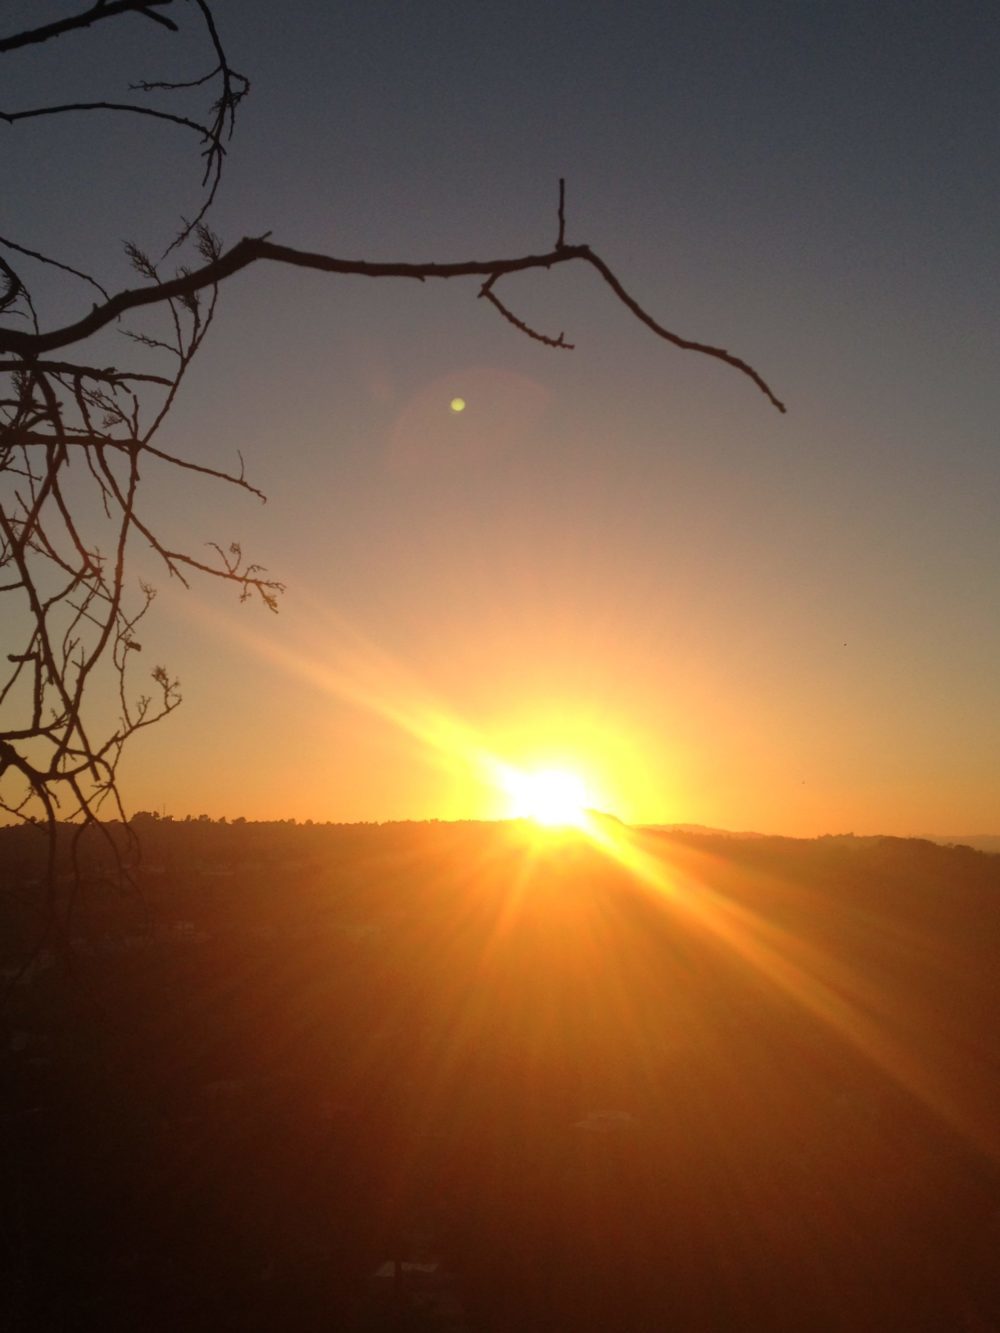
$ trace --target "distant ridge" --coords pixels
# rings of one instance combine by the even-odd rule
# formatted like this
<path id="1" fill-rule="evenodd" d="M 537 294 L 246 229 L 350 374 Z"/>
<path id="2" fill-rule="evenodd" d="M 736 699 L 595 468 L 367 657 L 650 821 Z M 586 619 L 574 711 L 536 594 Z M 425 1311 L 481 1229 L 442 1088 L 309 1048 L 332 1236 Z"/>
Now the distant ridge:
<path id="1" fill-rule="evenodd" d="M 950 836 L 925 835 L 928 840 L 942 845 L 959 846 L 968 846 L 978 850 L 996 854 L 1000 854 L 1000 834 L 980 834 L 978 835 Z"/>
<path id="2" fill-rule="evenodd" d="M 694 834 L 722 838 L 745 839 L 756 839 L 771 836 L 751 831 L 732 831 L 694 823 L 671 823 L 669 824 L 639 824 L 632 826 L 638 829 L 659 832 Z"/>
<path id="3" fill-rule="evenodd" d="M 910 839 L 934 843 L 943 846 L 964 846 L 992 854 L 1000 854 L 1000 834 L 983 834 L 956 836 L 917 834 L 901 835 L 878 834 L 858 835 L 848 833 L 817 835 L 818 838 L 827 838 L 854 839 L 859 842 L 871 842 L 890 837 L 905 840 Z M 734 831 L 693 823 L 672 823 L 668 824 L 641 824 L 633 827 L 653 832 L 689 834 L 716 838 L 746 840 L 793 836 L 781 834 L 764 834 L 752 831 Z M 815 841 L 817 838 L 801 837 L 800 841 Z"/>

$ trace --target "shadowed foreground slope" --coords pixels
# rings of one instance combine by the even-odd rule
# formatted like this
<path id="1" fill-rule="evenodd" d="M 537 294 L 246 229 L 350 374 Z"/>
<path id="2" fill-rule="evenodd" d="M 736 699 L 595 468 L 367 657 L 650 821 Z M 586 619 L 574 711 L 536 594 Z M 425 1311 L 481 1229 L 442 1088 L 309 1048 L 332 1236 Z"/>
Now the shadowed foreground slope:
<path id="1" fill-rule="evenodd" d="M 1000 1046 L 994 1024 L 1000 1005 L 1000 857 L 900 839 L 750 840 L 623 830 L 620 858 L 575 836 L 539 838 L 521 824 L 313 827 L 145 820 L 142 906 L 102 885 L 94 865 L 80 892 L 70 952 L 44 952 L 13 987 L 3 1014 L 3 1322 L 9 1328 L 624 1330 L 993 1329 L 1000 1316 L 995 1257 L 1000 1236 Z M 31 937 L 32 846 L 19 830 L 2 832 L 4 959 L 11 967 Z"/>

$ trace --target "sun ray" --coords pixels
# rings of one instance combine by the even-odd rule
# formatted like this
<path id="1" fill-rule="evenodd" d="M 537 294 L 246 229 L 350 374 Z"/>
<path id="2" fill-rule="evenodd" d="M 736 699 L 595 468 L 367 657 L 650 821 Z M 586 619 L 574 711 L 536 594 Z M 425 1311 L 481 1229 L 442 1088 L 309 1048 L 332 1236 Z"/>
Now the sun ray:
<path id="1" fill-rule="evenodd" d="M 350 639 L 353 649 L 336 665 L 253 634 L 232 619 L 202 612 L 216 630 L 224 623 L 228 632 L 293 674 L 362 709 L 368 710 L 409 734 L 440 761 L 507 796 L 543 838 L 578 836 L 624 868 L 685 929 L 716 940 L 849 1044 L 971 1141 L 1000 1157 L 995 1125 L 985 1122 L 980 1112 L 963 1106 L 911 1044 L 879 1014 L 878 996 L 864 978 L 850 972 L 827 952 L 713 887 L 712 867 L 668 863 L 661 839 L 589 810 L 585 783 L 569 769 L 522 769 L 500 757 L 479 732 L 448 709 L 402 666 L 355 631 Z"/>

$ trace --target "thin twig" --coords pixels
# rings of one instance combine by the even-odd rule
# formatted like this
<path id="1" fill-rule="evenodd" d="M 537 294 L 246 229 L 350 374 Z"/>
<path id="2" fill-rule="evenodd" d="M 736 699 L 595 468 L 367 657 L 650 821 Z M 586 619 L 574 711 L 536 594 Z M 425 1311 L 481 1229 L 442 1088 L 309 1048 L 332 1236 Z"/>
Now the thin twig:
<path id="1" fill-rule="evenodd" d="M 515 315 L 502 303 L 493 290 L 493 286 L 496 280 L 495 276 L 482 285 L 478 297 L 487 299 L 500 313 L 508 322 L 531 339 L 550 347 L 570 350 L 574 349 L 575 344 L 566 342 L 562 331 L 555 339 L 534 329 Z"/>
<path id="2" fill-rule="evenodd" d="M 4 237 L 0 237 L 0 245 L 18 252 L 28 257 L 66 272 L 86 282 L 98 290 L 105 299 L 110 299 L 109 294 L 104 287 L 91 276 L 67 264 L 49 257 Z"/>
<path id="3" fill-rule="evenodd" d="M 186 117 L 152 108 L 129 103 L 98 101 L 54 105 L 13 112 L 0 112 L 0 119 L 10 124 L 24 120 L 54 115 L 78 112 L 105 111 L 133 114 L 165 121 L 195 131 L 203 138 L 211 139 L 211 129 Z M 205 151 L 217 151 L 214 147 Z"/>

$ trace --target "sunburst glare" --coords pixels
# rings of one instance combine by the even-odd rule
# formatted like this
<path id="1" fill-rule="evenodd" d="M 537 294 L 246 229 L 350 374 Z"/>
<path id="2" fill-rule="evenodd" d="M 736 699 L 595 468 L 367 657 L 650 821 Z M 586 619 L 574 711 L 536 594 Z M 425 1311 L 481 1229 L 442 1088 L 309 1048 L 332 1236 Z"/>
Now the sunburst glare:
<path id="1" fill-rule="evenodd" d="M 512 768 L 503 773 L 503 785 L 510 803 L 508 814 L 513 818 L 527 818 L 543 826 L 552 828 L 565 827 L 584 828 L 587 821 L 587 810 L 590 803 L 585 783 L 577 773 L 564 769 L 550 768 L 527 772 Z"/>

